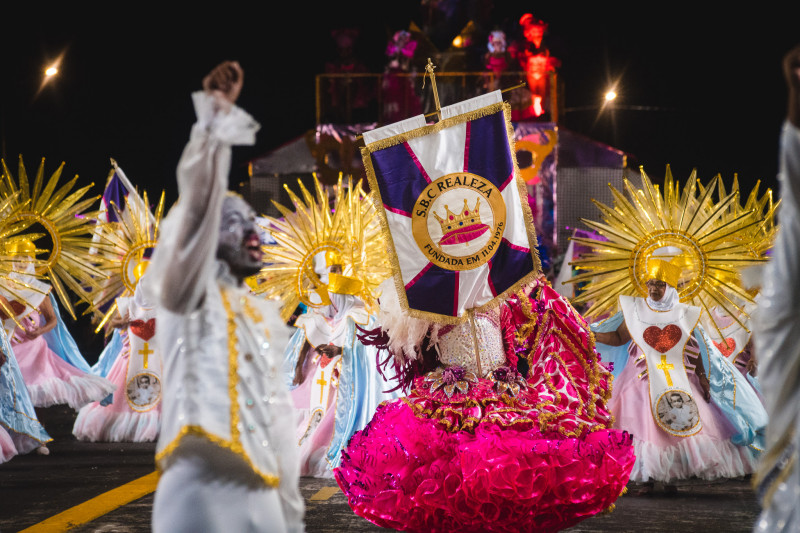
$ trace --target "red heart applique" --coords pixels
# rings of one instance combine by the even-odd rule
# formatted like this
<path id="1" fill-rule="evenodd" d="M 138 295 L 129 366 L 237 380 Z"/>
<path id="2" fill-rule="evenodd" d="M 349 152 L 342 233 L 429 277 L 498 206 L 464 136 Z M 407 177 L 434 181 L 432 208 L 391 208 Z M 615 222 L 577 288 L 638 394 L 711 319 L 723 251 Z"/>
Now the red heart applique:
<path id="1" fill-rule="evenodd" d="M 146 322 L 142 320 L 135 320 L 131 322 L 129 328 L 135 335 L 148 342 L 155 334 L 155 319 L 151 318 Z"/>
<path id="2" fill-rule="evenodd" d="M 677 344 L 680 340 L 682 336 L 682 332 L 680 328 L 672 323 L 662 329 L 656 326 L 649 326 L 643 333 L 643 337 L 646 343 L 661 353 L 665 353 Z"/>
<path id="3" fill-rule="evenodd" d="M 20 315 L 26 308 L 25 304 L 22 303 L 16 300 L 9 302 L 10 307 L 14 314 L 16 316 Z M 10 317 L 0 308 L 0 319 L 5 320 Z"/>
<path id="4" fill-rule="evenodd" d="M 718 348 L 723 355 L 727 357 L 734 351 L 736 344 L 734 338 L 724 338 L 721 342 L 713 341 L 714 345 Z"/>

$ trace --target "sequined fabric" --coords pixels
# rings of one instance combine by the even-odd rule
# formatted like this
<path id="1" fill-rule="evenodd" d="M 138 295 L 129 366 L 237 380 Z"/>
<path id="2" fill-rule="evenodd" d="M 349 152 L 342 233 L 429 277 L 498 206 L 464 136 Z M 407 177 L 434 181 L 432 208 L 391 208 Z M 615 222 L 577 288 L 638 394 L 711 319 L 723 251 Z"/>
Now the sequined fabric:
<path id="1" fill-rule="evenodd" d="M 439 360 L 443 366 L 460 366 L 483 377 L 488 372 L 506 363 L 502 334 L 500 328 L 500 318 L 497 309 L 487 313 L 479 313 L 474 316 L 475 329 L 473 334 L 472 321 L 466 321 L 450 328 L 444 328 L 439 337 Z M 480 368 L 477 360 L 475 343 L 476 339 L 480 350 Z"/>

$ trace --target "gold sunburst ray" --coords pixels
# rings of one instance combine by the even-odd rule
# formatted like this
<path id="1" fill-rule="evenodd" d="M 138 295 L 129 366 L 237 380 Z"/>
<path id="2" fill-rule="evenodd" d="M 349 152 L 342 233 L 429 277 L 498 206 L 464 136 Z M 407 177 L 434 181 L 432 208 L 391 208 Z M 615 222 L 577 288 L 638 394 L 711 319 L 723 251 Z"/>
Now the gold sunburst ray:
<path id="1" fill-rule="evenodd" d="M 757 222 L 756 226 L 752 227 L 749 231 L 761 238 L 752 238 L 753 243 L 752 249 L 762 253 L 768 249 L 774 239 L 776 228 L 774 220 L 780 201 L 773 202 L 772 189 L 767 189 L 763 196 L 759 196 L 761 180 L 757 180 L 756 184 L 748 195 L 743 207 L 739 201 L 733 202 L 729 207 L 729 218 L 746 213 L 752 213 Z M 733 185 L 731 191 L 741 194 L 739 187 L 738 174 L 734 174 Z"/>
<path id="2" fill-rule="evenodd" d="M 637 216 L 636 210 L 626 199 L 622 192 L 611 186 L 612 195 L 616 205 L 615 206 L 619 206 L 619 212 L 620 217 L 625 218 L 636 224 L 641 232 L 645 234 L 649 232 L 648 229 Z"/>
<path id="3" fill-rule="evenodd" d="M 738 311 L 743 312 L 743 310 L 729 294 L 734 294 L 739 297 L 742 301 L 749 303 L 754 303 L 753 297 L 746 291 L 741 289 L 737 284 L 732 284 L 718 279 L 714 281 L 721 286 L 725 287 L 728 291 L 728 293 L 719 289 L 717 285 L 713 284 L 709 284 L 706 290 L 711 294 L 717 295 L 717 302 L 720 299 L 724 299 L 727 303 Z"/>
<path id="4" fill-rule="evenodd" d="M 628 246 L 623 245 L 619 245 L 611 241 L 597 241 L 592 239 L 582 238 L 577 237 L 570 240 L 580 244 L 593 245 L 597 245 L 598 242 L 603 242 L 603 247 L 609 249 L 624 251 L 629 251 L 631 248 Z"/>
<path id="5" fill-rule="evenodd" d="M 635 290 L 631 284 L 620 284 L 604 292 L 592 305 L 592 310 L 594 314 L 599 317 L 612 312 L 618 305 L 619 296 L 624 295 L 630 295 L 635 294 Z"/>
<path id="6" fill-rule="evenodd" d="M 696 199 L 690 195 L 684 196 L 684 200 L 690 212 L 690 217 L 685 226 L 681 225 L 680 229 L 684 231 L 695 233 L 699 232 L 701 227 L 713 218 L 708 216 L 702 208 L 705 204 L 710 199 L 718 180 L 714 179 L 709 186 L 701 193 L 700 197 Z M 699 227 L 693 227 L 697 219 Z"/>
<path id="7" fill-rule="evenodd" d="M 593 298 L 597 296 L 602 295 L 610 289 L 618 288 L 624 292 L 629 289 L 633 291 L 633 286 L 625 283 L 625 277 L 627 277 L 627 272 L 623 271 L 620 271 L 618 276 L 609 278 L 600 284 L 598 284 L 590 289 L 586 289 L 587 298 Z"/>
<path id="8" fill-rule="evenodd" d="M 717 205 L 709 209 L 706 215 L 699 222 L 699 226 L 693 230 L 693 233 L 699 234 L 703 233 L 706 228 L 714 224 L 717 219 L 725 212 L 729 205 L 732 204 L 738 195 L 734 193 L 729 195 Z M 735 224 L 735 221 L 731 222 Z"/>
<path id="9" fill-rule="evenodd" d="M 636 237 L 637 243 L 639 236 L 646 234 L 641 227 L 635 228 L 628 224 L 628 220 L 624 214 L 592 198 L 592 201 L 602 214 L 606 216 L 606 222 L 610 225 L 614 226 L 617 222 L 618 229 L 622 231 L 628 230 L 631 235 Z"/>
<path id="10" fill-rule="evenodd" d="M 16 235 L 29 225 L 25 223 L 20 224 L 17 217 L 21 210 L 29 205 L 29 201 L 19 201 L 20 191 L 10 192 L 6 198 L 0 200 L 0 256 L 0 285 L 4 297 L 0 299 L 0 308 L 6 316 L 11 318 L 17 326 L 22 327 L 15 312 L 10 305 L 15 300 L 27 307 L 34 307 L 29 300 L 29 291 L 43 295 L 42 290 L 17 274 L 17 265 L 21 263 L 34 269 L 41 268 L 41 262 L 35 259 L 36 254 L 46 251 L 35 248 L 33 257 L 13 255 L 9 252 L 24 240 L 26 244 L 31 240 L 28 235 L 22 236 Z M 38 233 L 37 237 L 43 236 Z M 5 182 L 4 178 L 0 182 Z"/>
<path id="11" fill-rule="evenodd" d="M 678 188 L 676 183 L 673 193 L 670 198 L 668 205 L 675 205 L 680 211 L 680 217 L 677 224 L 677 228 L 685 228 L 684 221 L 690 206 L 689 198 L 694 198 L 697 186 L 696 171 L 694 168 L 690 177 L 684 187 L 682 194 L 678 193 Z M 673 179 L 671 169 L 668 164 L 667 169 L 667 175 L 666 179 L 671 183 Z"/>
<path id="12" fill-rule="evenodd" d="M 587 281 L 592 281 L 596 276 L 595 272 L 589 271 L 574 276 L 569 280 L 563 283 L 581 283 Z M 610 269 L 603 272 L 608 274 L 619 273 L 626 275 L 628 270 L 627 266 L 623 267 L 619 267 L 616 269 Z M 585 267 L 582 269 L 586 269 Z"/>
<path id="13" fill-rule="evenodd" d="M 582 218 L 581 217 L 580 221 L 591 228 L 598 232 L 599 234 L 607 237 L 612 236 L 620 241 L 628 242 L 635 246 L 637 241 L 630 236 L 625 234 L 606 224 L 601 223 Z M 571 236 L 569 240 L 574 240 Z"/>
<path id="14" fill-rule="evenodd" d="M 652 206 L 647 200 L 645 194 L 640 191 L 636 190 L 630 181 L 626 179 L 624 181 L 624 188 L 631 200 L 636 212 L 634 216 L 638 220 L 645 222 L 649 231 L 663 229 L 662 221 L 656 216 L 652 216 L 648 208 Z M 656 211 L 655 215 L 659 214 Z"/>
<path id="15" fill-rule="evenodd" d="M 702 239 L 697 239 L 702 243 L 709 246 L 714 243 L 721 241 L 724 241 L 747 230 L 752 227 L 758 225 L 759 221 L 757 220 L 752 220 L 752 213 L 747 213 L 740 218 L 745 219 L 750 219 L 750 222 L 743 224 L 738 224 L 729 223 L 724 226 L 720 226 L 714 229 L 714 233 L 717 233 L 717 230 L 727 230 L 721 232 L 713 237 L 710 233 L 703 236 Z"/>
<path id="16" fill-rule="evenodd" d="M 742 327 L 749 332 L 745 321 L 740 320 L 740 315 L 745 313 L 744 308 L 740 307 L 721 291 L 715 290 L 708 290 L 709 297 L 717 306 L 725 311 L 729 315 Z M 705 316 L 709 317 L 713 316 L 710 310 L 710 306 L 708 301 L 703 299 L 692 299 L 692 304 L 701 307 L 705 312 Z M 723 337 L 720 326 L 713 320 L 709 320 L 719 336 Z M 739 312 L 733 312 L 734 309 Z"/>

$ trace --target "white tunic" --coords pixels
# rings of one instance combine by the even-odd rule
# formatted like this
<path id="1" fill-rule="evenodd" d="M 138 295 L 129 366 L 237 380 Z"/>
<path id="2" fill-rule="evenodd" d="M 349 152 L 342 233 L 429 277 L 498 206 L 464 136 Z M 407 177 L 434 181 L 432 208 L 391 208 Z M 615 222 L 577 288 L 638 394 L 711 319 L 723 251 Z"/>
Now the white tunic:
<path id="1" fill-rule="evenodd" d="M 759 376 L 770 418 L 767 433 L 768 451 L 763 455 L 757 479 L 758 491 L 763 510 L 755 528 L 757 532 L 792 531 L 800 530 L 800 511 L 797 504 L 800 491 L 800 364 L 800 130 L 787 121 L 784 126 L 781 138 L 781 171 L 779 175 L 781 200 L 780 227 L 771 258 L 763 275 L 763 286 L 755 319 L 754 339 L 761 369 Z"/>

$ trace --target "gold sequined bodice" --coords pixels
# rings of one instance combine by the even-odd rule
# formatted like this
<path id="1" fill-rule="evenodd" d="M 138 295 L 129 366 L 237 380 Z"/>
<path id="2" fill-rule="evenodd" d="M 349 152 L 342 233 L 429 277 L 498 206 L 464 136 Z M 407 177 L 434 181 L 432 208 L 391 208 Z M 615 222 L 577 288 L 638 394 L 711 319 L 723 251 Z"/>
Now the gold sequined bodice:
<path id="1" fill-rule="evenodd" d="M 473 334 L 472 320 L 465 321 L 440 334 L 438 346 L 440 363 L 445 367 L 454 366 L 460 366 L 483 377 L 486 373 L 504 365 L 506 360 L 500 323 L 499 314 L 495 311 L 487 313 L 479 313 L 474 316 L 475 329 Z M 476 354 L 476 341 L 479 358 Z"/>

